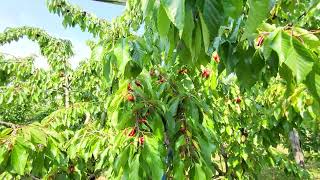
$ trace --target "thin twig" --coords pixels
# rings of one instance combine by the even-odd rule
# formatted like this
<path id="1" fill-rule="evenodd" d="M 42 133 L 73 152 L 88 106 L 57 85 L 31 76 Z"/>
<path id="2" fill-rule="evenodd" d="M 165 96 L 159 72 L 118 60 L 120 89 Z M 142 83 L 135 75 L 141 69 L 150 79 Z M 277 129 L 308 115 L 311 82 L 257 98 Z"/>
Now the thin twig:
<path id="1" fill-rule="evenodd" d="M 225 149 L 226 148 L 226 144 L 223 144 L 221 147 L 221 154 L 223 158 L 225 163 L 226 173 L 227 173 L 229 169 L 228 168 L 228 162 L 227 164 L 228 160 L 228 156 Z"/>
<path id="2" fill-rule="evenodd" d="M 34 180 L 39 180 L 41 179 L 31 174 L 28 175 Z"/>
<path id="3" fill-rule="evenodd" d="M 318 30 L 311 30 L 307 33 L 300 34 L 294 35 L 297 36 L 301 36 L 311 34 L 316 34 L 320 33 L 320 29 Z"/>

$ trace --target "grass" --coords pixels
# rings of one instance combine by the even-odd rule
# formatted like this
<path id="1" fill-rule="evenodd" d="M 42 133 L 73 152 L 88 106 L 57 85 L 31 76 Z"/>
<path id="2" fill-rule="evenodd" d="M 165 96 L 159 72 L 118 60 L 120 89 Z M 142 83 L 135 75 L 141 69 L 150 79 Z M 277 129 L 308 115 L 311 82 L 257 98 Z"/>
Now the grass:
<path id="1" fill-rule="evenodd" d="M 258 179 L 265 180 L 292 180 L 299 179 L 299 178 L 291 176 L 287 176 L 284 172 L 274 168 L 268 168 L 264 170 L 263 170 L 261 174 L 258 178 Z M 320 180 L 320 162 L 312 161 L 306 163 L 306 170 L 308 170 L 311 176 L 311 179 Z"/>
<path id="2" fill-rule="evenodd" d="M 295 180 L 300 178 L 298 178 L 293 176 L 289 176 L 284 172 L 283 171 L 276 168 L 272 168 L 266 167 L 266 168 L 262 170 L 260 175 L 258 176 L 258 180 Z M 310 173 L 311 177 L 311 179 L 318 180 L 320 180 L 320 161 L 312 160 L 308 159 L 310 158 L 305 158 L 306 160 L 306 167 L 305 165 L 306 170 Z M 289 152 L 287 148 L 286 148 L 281 145 L 280 145 L 276 148 L 276 152 L 277 151 L 285 156 L 288 156 Z M 213 160 L 219 164 L 220 169 L 225 170 L 224 164 L 220 162 L 220 160 L 219 156 L 216 156 Z"/>
<path id="3" fill-rule="evenodd" d="M 282 171 L 278 169 L 274 168 L 267 168 L 263 170 L 258 178 L 258 179 L 265 180 L 291 180 L 300 179 L 298 178 L 293 176 L 289 176 L 287 175 Z M 306 164 L 305 166 L 306 170 L 310 173 L 311 177 L 311 179 L 320 180 L 320 162 L 315 160 L 306 160 Z M 281 145 L 277 147 L 277 151 L 285 155 L 288 155 L 288 149 L 283 147 L 282 145 Z M 304 158 L 307 159 L 309 158 Z"/>
<path id="4" fill-rule="evenodd" d="M 307 166 L 306 167 L 313 177 L 314 179 L 318 179 L 320 180 L 320 163 L 318 160 L 317 162 L 313 162 L 307 163 Z"/>

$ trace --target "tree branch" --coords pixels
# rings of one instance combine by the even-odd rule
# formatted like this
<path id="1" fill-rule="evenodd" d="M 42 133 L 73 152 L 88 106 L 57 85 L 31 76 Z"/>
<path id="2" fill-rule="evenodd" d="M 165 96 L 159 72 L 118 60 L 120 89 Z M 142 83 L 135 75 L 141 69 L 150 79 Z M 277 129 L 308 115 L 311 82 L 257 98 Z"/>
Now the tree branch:
<path id="1" fill-rule="evenodd" d="M 228 162 L 227 164 L 228 160 L 228 156 L 225 149 L 226 149 L 227 144 L 224 143 L 221 147 L 221 154 L 223 158 L 225 163 L 226 173 L 227 173 L 229 169 L 228 168 Z"/>
<path id="2" fill-rule="evenodd" d="M 0 119 L 0 125 L 11 128 L 15 129 L 18 125 L 8 122 L 2 121 Z"/>
<path id="3" fill-rule="evenodd" d="M 104 2 L 109 3 L 121 5 L 126 5 L 126 0 L 92 0 L 95 1 Z"/>

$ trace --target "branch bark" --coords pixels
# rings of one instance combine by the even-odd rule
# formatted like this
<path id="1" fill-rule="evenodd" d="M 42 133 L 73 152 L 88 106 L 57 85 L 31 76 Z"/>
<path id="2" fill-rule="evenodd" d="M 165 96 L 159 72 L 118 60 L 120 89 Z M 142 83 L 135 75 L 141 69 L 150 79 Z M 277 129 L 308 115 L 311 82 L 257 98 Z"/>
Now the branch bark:
<path id="1" fill-rule="evenodd" d="M 70 98 L 69 89 L 69 82 L 68 77 L 65 73 L 64 82 L 65 80 L 64 84 L 64 88 L 65 100 L 65 107 L 68 108 L 69 108 L 70 104 L 69 103 L 69 96 Z"/>
<path id="2" fill-rule="evenodd" d="M 17 126 L 17 125 L 9 122 L 1 121 L 0 119 L 0 125 L 11 128 L 15 129 Z"/>
<path id="3" fill-rule="evenodd" d="M 126 0 L 95 0 L 93 1 L 97 1 L 109 3 L 121 5 L 126 5 Z"/>
<path id="4" fill-rule="evenodd" d="M 229 171 L 228 166 L 228 162 L 227 164 L 228 160 L 228 156 L 227 153 L 225 149 L 226 149 L 227 144 L 223 143 L 223 145 L 221 147 L 221 154 L 224 160 L 225 166 L 226 170 L 225 168 L 225 173 L 228 173 L 228 169 Z"/>
<path id="5" fill-rule="evenodd" d="M 291 143 L 291 147 L 294 158 L 297 164 L 301 166 L 302 167 L 306 166 L 305 165 L 304 158 L 304 156 L 301 148 L 299 135 L 297 131 L 295 130 L 297 129 L 293 129 L 293 130 L 289 132 L 289 138 Z"/>

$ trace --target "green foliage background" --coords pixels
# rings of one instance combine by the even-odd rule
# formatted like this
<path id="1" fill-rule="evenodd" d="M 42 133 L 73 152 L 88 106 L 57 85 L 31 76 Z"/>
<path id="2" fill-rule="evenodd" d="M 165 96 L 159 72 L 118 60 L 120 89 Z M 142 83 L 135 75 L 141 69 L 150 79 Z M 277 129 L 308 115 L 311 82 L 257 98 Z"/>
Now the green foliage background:
<path id="1" fill-rule="evenodd" d="M 282 170 L 287 174 L 300 178 L 313 178 L 306 169 L 296 164 L 291 155 L 287 156 L 277 151 L 279 144 L 289 148 L 288 133 L 294 129 L 299 132 L 303 150 L 308 158 L 319 159 L 320 77 L 319 65 L 320 49 L 320 3 L 316 0 L 295 1 L 291 0 L 153 0 L 127 0 L 125 12 L 111 22 L 101 19 L 70 4 L 65 0 L 47 0 L 48 11 L 63 17 L 63 27 L 78 27 L 93 34 L 96 38 L 88 43 L 91 49 L 91 56 L 88 61 L 83 61 L 77 69 L 71 69 L 68 60 L 73 55 L 71 42 L 52 37 L 42 30 L 31 27 L 9 28 L 0 34 L 0 43 L 4 44 L 25 37 L 38 43 L 42 54 L 48 59 L 50 70 L 35 69 L 32 57 L 21 59 L 5 55 L 0 55 L 0 179 L 113 179 L 210 179 L 215 178 L 246 179 L 257 178 L 261 170 L 270 167 Z M 140 27 L 144 30 L 142 36 L 136 33 Z"/>

